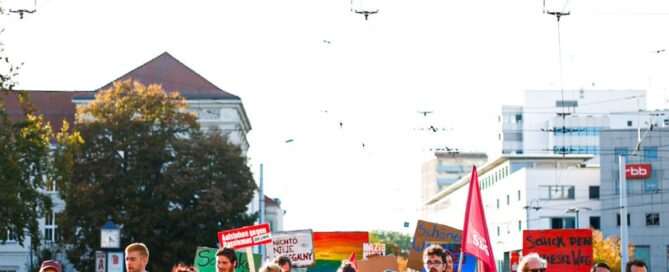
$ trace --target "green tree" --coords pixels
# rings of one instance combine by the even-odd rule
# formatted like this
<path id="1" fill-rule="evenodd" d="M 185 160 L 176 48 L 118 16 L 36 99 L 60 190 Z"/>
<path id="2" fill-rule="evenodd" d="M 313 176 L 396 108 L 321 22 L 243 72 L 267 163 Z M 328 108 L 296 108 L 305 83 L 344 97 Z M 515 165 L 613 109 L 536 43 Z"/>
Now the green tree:
<path id="1" fill-rule="evenodd" d="M 0 204 L 0 243 L 5 243 L 9 238 L 14 239 L 23 247 L 26 237 L 30 237 L 31 243 L 31 249 L 34 253 L 40 246 L 40 236 L 38 219 L 51 213 L 52 205 L 51 198 L 44 193 L 45 181 L 51 175 L 49 162 L 50 140 L 52 134 L 50 125 L 43 122 L 42 116 L 36 114 L 35 110 L 29 101 L 26 93 L 14 90 L 16 83 L 13 79 L 17 76 L 19 67 L 12 64 L 0 46 L 0 60 L 2 61 L 0 75 Z M 10 118 L 4 103 L 6 98 L 18 99 L 21 112 L 20 118 Z"/>
<path id="2" fill-rule="evenodd" d="M 386 246 L 386 255 L 393 254 L 396 256 L 407 256 L 409 250 L 411 246 L 411 236 L 400 232 L 390 231 L 376 230 L 372 230 L 370 234 L 370 243 L 384 243 Z"/>
<path id="3" fill-rule="evenodd" d="M 206 134 L 201 132 L 193 114 L 187 113 L 185 100 L 176 93 L 166 94 L 159 85 L 147 86 L 128 80 L 114 83 L 112 88 L 98 92 L 94 101 L 78 109 L 76 128 L 85 142 L 79 146 L 64 148 L 59 156 L 63 173 L 72 172 L 63 181 L 60 192 L 66 204 L 59 228 L 66 246 L 68 259 L 81 271 L 93 271 L 94 250 L 99 248 L 99 229 L 110 217 L 122 227 L 122 246 L 134 242 L 144 242 L 150 249 L 149 270 L 166 271 L 178 261 L 191 262 L 197 246 L 215 246 L 217 231 L 253 224 L 256 215 L 246 215 L 246 207 L 252 198 L 255 184 L 245 158 L 238 147 L 231 144 L 216 131 Z"/>

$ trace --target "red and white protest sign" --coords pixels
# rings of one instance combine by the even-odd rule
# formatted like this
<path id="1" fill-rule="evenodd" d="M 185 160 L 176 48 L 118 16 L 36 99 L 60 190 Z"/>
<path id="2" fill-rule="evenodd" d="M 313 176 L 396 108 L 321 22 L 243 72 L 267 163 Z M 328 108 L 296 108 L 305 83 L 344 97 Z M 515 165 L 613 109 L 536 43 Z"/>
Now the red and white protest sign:
<path id="1" fill-rule="evenodd" d="M 547 272 L 558 271 L 583 272 L 589 272 L 593 264 L 592 235 L 592 230 L 586 229 L 552 229 L 548 230 L 523 230 L 523 254 L 527 254 L 531 252 L 536 252 L 548 262 Z"/>
<path id="2" fill-rule="evenodd" d="M 651 173 L 651 164 L 627 164 L 625 166 L 626 178 L 629 179 L 645 179 L 649 177 Z"/>
<path id="3" fill-rule="evenodd" d="M 257 225 L 244 227 L 236 229 L 218 232 L 218 238 L 219 242 L 222 247 L 230 247 L 236 249 L 248 247 L 270 243 L 272 240 L 269 224 L 267 223 Z"/>

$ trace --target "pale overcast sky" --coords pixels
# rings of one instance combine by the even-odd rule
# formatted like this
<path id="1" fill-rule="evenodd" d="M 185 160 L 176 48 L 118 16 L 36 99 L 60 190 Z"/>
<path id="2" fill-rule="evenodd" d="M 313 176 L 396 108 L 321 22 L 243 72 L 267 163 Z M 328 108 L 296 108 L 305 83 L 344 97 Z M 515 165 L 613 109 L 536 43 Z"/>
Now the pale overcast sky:
<path id="1" fill-rule="evenodd" d="M 20 21 L 16 14 L 0 16 L 0 27 L 5 29 L 0 36 L 12 61 L 25 63 L 19 78 L 20 88 L 34 90 L 94 90 L 166 51 L 221 88 L 242 98 L 253 128 L 249 135 L 251 165 L 257 175 L 259 163 L 264 163 L 266 195 L 280 198 L 286 211 L 285 226 L 286 230 L 311 228 L 316 231 L 387 229 L 412 232 L 420 203 L 420 164 L 431 157 L 429 149 L 447 146 L 467 151 L 495 152 L 499 149 L 497 116 L 503 104 L 522 104 L 524 89 L 649 89 L 648 105 L 652 108 L 668 108 L 669 52 L 655 52 L 669 47 L 669 4 L 665 1 L 636 1 L 603 0 L 546 2 L 549 10 L 572 12 L 561 20 L 562 82 L 558 57 L 558 30 L 555 17 L 544 14 L 542 0 L 495 1 L 391 0 L 287 0 L 213 1 L 127 0 L 3 0 L 1 5 L 10 9 L 38 9 Z M 367 20 L 350 9 L 380 10 Z M 431 126 L 452 129 L 437 133 L 415 130 Z M 404 221 L 411 221 L 411 229 L 401 227 Z M 426 117 L 417 111 L 435 111 Z"/>

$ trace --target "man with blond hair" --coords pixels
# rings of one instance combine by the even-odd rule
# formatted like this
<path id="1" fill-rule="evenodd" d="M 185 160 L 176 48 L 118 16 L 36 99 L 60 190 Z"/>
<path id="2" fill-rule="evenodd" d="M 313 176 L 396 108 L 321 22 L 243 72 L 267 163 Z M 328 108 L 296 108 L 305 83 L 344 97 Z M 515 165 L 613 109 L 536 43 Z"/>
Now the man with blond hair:
<path id="1" fill-rule="evenodd" d="M 523 256 L 519 263 L 518 270 L 520 272 L 546 272 L 547 266 L 547 261 L 540 256 L 539 254 L 535 253 L 530 253 L 525 256 Z"/>
<path id="2" fill-rule="evenodd" d="M 145 244 L 141 243 L 134 243 L 127 246 L 125 250 L 125 263 L 127 272 L 146 272 L 146 266 L 148 263 L 149 257 L 149 253 L 148 249 Z"/>

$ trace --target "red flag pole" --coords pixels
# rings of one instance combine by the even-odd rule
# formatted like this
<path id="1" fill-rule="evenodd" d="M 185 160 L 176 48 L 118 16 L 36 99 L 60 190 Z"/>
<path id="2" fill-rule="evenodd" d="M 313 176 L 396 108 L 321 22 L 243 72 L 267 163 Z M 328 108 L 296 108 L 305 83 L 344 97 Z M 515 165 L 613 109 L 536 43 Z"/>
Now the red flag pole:
<path id="1" fill-rule="evenodd" d="M 463 271 L 463 265 L 462 267 L 463 263 L 464 255 L 462 244 L 461 246 L 461 250 L 460 254 L 459 259 L 458 271 L 461 272 Z"/>

